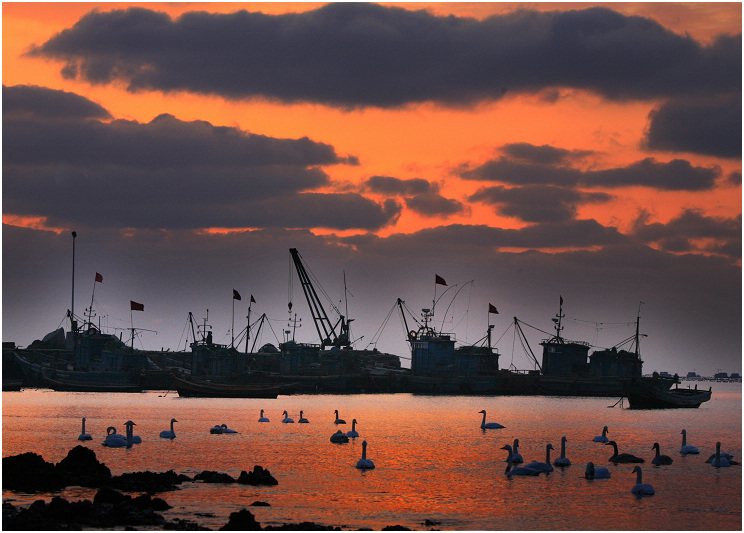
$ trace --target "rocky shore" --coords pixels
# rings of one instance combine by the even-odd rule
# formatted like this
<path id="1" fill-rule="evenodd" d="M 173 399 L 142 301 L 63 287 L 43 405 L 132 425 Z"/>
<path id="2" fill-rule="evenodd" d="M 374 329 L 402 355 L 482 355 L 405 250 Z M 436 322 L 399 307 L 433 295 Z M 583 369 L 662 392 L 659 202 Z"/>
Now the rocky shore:
<path id="1" fill-rule="evenodd" d="M 234 483 L 250 485 L 278 485 L 269 470 L 257 465 L 249 472 L 243 470 L 237 480 L 228 474 L 211 471 L 203 471 L 192 478 L 172 471 L 157 473 L 146 471 L 112 476 L 109 468 L 97 459 L 94 451 L 79 445 L 70 451 L 66 457 L 56 465 L 45 461 L 41 455 L 30 452 L 2 459 L 3 489 L 27 493 L 45 493 L 58 491 L 70 486 L 77 486 L 98 489 L 92 501 L 84 500 L 71 502 L 56 495 L 51 501 L 37 500 L 26 508 L 17 507 L 8 502 L 3 502 L 2 530 L 53 530 L 120 529 L 209 530 L 196 522 L 180 519 L 168 521 L 159 513 L 172 508 L 164 499 L 153 496 L 157 493 L 176 490 L 183 482 Z M 324 530 L 341 531 L 341 528 L 320 525 L 309 522 L 262 527 L 251 512 L 245 508 L 230 514 L 228 523 L 219 529 L 228 531 L 269 530 L 317 531 Z M 401 526 L 389 526 L 382 530 L 409 530 Z M 270 505 L 264 502 L 253 502 L 253 506 Z M 136 497 L 126 493 L 139 493 Z"/>

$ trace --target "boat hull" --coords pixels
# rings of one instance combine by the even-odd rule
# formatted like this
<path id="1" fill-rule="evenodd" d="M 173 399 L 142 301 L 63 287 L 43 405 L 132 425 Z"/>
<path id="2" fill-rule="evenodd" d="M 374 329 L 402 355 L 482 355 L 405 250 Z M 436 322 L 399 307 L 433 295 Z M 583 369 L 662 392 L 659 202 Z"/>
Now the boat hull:
<path id="1" fill-rule="evenodd" d="M 209 382 L 204 382 L 188 380 L 173 375 L 172 379 L 174 386 L 180 397 L 239 398 L 277 398 L 279 394 L 291 388 L 292 385 L 268 386 L 233 384 L 225 384 Z"/>
<path id="2" fill-rule="evenodd" d="M 655 409 L 678 408 L 697 408 L 703 403 L 710 400 L 712 394 L 712 390 L 684 389 L 677 388 L 665 391 L 653 388 L 646 383 L 636 380 L 632 380 L 626 383 L 626 394 L 631 408 L 636 409 Z"/>

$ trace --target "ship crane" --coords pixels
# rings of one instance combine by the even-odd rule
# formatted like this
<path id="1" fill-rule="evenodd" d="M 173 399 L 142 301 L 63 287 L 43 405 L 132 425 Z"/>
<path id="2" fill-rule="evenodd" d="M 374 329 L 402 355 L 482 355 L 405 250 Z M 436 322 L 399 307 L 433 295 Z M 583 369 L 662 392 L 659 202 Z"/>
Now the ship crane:
<path id="1" fill-rule="evenodd" d="M 290 253 L 296 269 L 305 296 L 307 300 L 314 323 L 321 342 L 322 347 L 330 346 L 347 348 L 351 346 L 349 326 L 351 319 L 347 320 L 345 316 L 340 313 L 338 309 L 333 306 L 339 315 L 339 319 L 334 325 L 330 320 L 314 287 L 297 249 L 291 247 Z"/>

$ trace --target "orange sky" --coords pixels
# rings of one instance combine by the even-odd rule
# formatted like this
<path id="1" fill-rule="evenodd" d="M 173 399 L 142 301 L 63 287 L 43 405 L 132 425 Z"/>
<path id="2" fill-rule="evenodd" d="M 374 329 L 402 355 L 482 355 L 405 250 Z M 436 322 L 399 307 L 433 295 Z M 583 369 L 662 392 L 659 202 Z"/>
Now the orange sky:
<path id="1" fill-rule="evenodd" d="M 443 197 L 462 200 L 482 184 L 459 180 L 449 170 L 467 160 L 476 165 L 494 156 L 498 147 L 512 141 L 598 152 L 586 164 L 595 169 L 624 165 L 651 156 L 665 162 L 680 156 L 699 166 L 723 165 L 724 175 L 740 169 L 739 161 L 720 161 L 689 154 L 654 154 L 637 148 L 654 102 L 614 103 L 578 90 L 565 89 L 559 103 L 547 103 L 538 95 L 514 95 L 470 109 L 447 109 L 428 103 L 397 110 L 368 109 L 345 111 L 314 104 L 294 105 L 265 102 L 228 101 L 222 98 L 181 93 L 164 94 L 156 92 L 130 94 L 120 87 L 98 86 L 62 79 L 58 63 L 24 57 L 23 52 L 32 44 L 41 44 L 57 32 L 72 25 L 91 9 L 110 10 L 138 4 L 105 3 L 4 3 L 3 8 L 3 83 L 7 86 L 19 84 L 37 85 L 78 93 L 106 107 L 114 117 L 147 122 L 162 113 L 169 113 L 184 121 L 205 120 L 215 125 L 235 126 L 247 131 L 283 138 L 308 137 L 334 146 L 338 154 L 358 156 L 362 165 L 355 167 L 344 165 L 324 169 L 338 183 L 355 183 L 374 175 L 394 176 L 402 179 L 421 178 L 440 184 Z M 614 10 L 654 17 L 678 33 L 686 32 L 704 41 L 723 31 L 737 32 L 741 27 L 741 4 L 612 4 Z M 703 192 L 658 192 L 650 210 L 655 221 L 666 222 L 691 205 L 703 209 L 712 216 L 732 217 L 741 212 L 740 188 L 719 188 Z M 578 215 L 624 229 L 636 215 L 649 189 L 631 188 L 612 192 L 618 197 L 608 204 L 582 206 Z M 242 8 L 270 13 L 315 9 L 320 3 L 190 4 L 139 4 L 176 15 L 188 10 L 231 12 Z M 480 17 L 513 9 L 518 5 L 544 10 L 584 4 L 534 4 L 445 3 L 439 4 L 405 4 L 406 9 L 423 6 L 439 13 L 471 14 Z M 487 224 L 503 227 L 523 227 L 521 221 L 498 215 L 488 206 L 473 203 L 468 212 L 448 217 L 446 223 Z M 412 231 L 444 222 L 439 218 L 424 217 L 405 209 L 396 225 L 382 229 L 379 235 Z"/>

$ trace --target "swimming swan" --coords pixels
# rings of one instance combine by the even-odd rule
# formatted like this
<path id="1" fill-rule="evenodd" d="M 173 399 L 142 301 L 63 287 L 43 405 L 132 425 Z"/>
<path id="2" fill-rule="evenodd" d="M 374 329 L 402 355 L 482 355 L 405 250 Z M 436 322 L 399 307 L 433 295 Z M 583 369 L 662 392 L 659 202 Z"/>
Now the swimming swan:
<path id="1" fill-rule="evenodd" d="M 309 420 L 303 416 L 303 412 L 301 409 L 300 413 L 300 417 L 298 421 L 298 423 L 309 423 Z"/>
<path id="2" fill-rule="evenodd" d="M 738 464 L 737 462 L 733 461 L 732 456 L 729 454 L 720 452 L 721 444 L 720 442 L 716 442 L 716 453 L 713 455 L 712 460 L 709 460 L 710 464 L 715 467 L 727 467 Z"/>
<path id="3" fill-rule="evenodd" d="M 658 466 L 661 465 L 669 465 L 673 463 L 673 459 L 666 455 L 660 455 L 660 449 L 658 441 L 651 448 L 656 450 L 656 456 L 652 459 L 651 463 Z"/>
<path id="4" fill-rule="evenodd" d="M 604 426 L 601 436 L 595 436 L 593 439 L 594 442 L 598 442 L 607 443 L 609 440 L 607 436 L 606 435 L 608 432 L 608 427 Z"/>
<path id="5" fill-rule="evenodd" d="M 234 434 L 238 433 L 238 431 L 231 429 L 228 428 L 226 424 L 222 423 L 220 427 L 222 427 L 224 435 L 225 434 Z"/>
<path id="6" fill-rule="evenodd" d="M 512 458 L 513 460 L 513 453 L 511 445 L 506 445 L 501 448 L 508 451 L 507 466 L 505 470 L 504 474 L 509 477 L 514 476 L 538 476 L 541 471 L 530 468 L 524 467 L 520 467 L 514 468 Z"/>
<path id="7" fill-rule="evenodd" d="M 556 466 L 563 467 L 570 466 L 571 462 L 565 455 L 566 445 L 567 439 L 564 435 L 561 439 L 561 454 L 559 458 L 556 458 L 553 464 Z"/>
<path id="8" fill-rule="evenodd" d="M 367 444 L 366 440 L 362 442 L 362 456 L 356 464 L 356 468 L 365 470 L 370 469 L 374 469 L 375 467 L 374 462 L 366 458 L 366 452 Z"/>
<path id="9" fill-rule="evenodd" d="M 522 455 L 518 453 L 519 440 L 518 438 L 513 440 L 513 452 L 511 462 L 515 464 L 524 463 Z"/>
<path id="10" fill-rule="evenodd" d="M 82 419 L 82 430 L 80 436 L 79 434 L 78 440 L 83 441 L 88 440 L 92 440 L 92 436 L 90 434 L 86 433 L 86 419 L 84 416 Z"/>
<path id="11" fill-rule="evenodd" d="M 335 419 L 334 424 L 346 424 L 346 421 L 342 419 L 339 418 L 339 415 L 338 410 L 335 410 Z"/>
<path id="12" fill-rule="evenodd" d="M 355 430 L 356 423 L 356 419 L 352 419 L 352 430 L 346 433 L 347 437 L 354 438 L 359 437 L 359 433 Z"/>
<path id="13" fill-rule="evenodd" d="M 550 463 L 550 451 L 555 448 L 550 443 L 546 445 L 546 457 L 545 462 L 532 461 L 531 463 L 525 465 L 525 468 L 528 468 L 536 470 L 547 473 L 555 471 L 553 467 Z"/>
<path id="14" fill-rule="evenodd" d="M 108 434 L 103 443 L 104 446 L 111 447 L 122 447 L 131 448 L 133 443 L 133 430 L 132 426 L 136 425 L 133 421 L 128 421 L 125 423 L 126 429 L 126 437 L 120 434 L 116 433 L 116 429 L 112 426 L 107 429 Z"/>
<path id="15" fill-rule="evenodd" d="M 699 449 L 691 445 L 687 445 L 686 440 L 686 430 L 684 428 L 681 432 L 682 436 L 682 446 L 679 452 L 684 455 L 691 454 L 699 454 Z"/>
<path id="16" fill-rule="evenodd" d="M 348 443 L 349 441 L 349 437 L 340 430 L 337 431 L 337 432 L 331 435 L 330 440 L 333 443 Z"/>
<path id="17" fill-rule="evenodd" d="M 282 421 L 282 423 L 294 423 L 294 421 L 292 418 L 288 417 L 288 413 L 286 410 L 283 412 L 284 418 Z"/>
<path id="18" fill-rule="evenodd" d="M 720 442 L 716 442 L 716 453 L 712 454 L 705 463 L 711 463 L 718 458 L 725 461 L 729 463 L 724 465 L 722 464 L 718 466 L 729 466 L 733 464 L 739 464 L 733 460 L 733 455 L 724 452 L 720 452 Z"/>
<path id="19" fill-rule="evenodd" d="M 585 472 L 585 478 L 589 480 L 596 479 L 605 479 L 611 477 L 610 472 L 607 467 L 601 467 L 595 468 L 593 462 L 588 462 Z"/>
<path id="20" fill-rule="evenodd" d="M 482 410 L 478 413 L 482 413 L 483 415 L 482 421 L 480 425 L 481 429 L 498 429 L 506 427 L 496 422 L 492 422 L 486 423 L 486 410 Z"/>
<path id="21" fill-rule="evenodd" d="M 262 408 L 260 412 L 260 417 L 258 421 L 259 422 L 269 422 L 270 420 L 266 417 L 264 415 L 264 411 Z"/>
<path id="22" fill-rule="evenodd" d="M 609 462 L 618 463 L 645 463 L 644 459 L 627 453 L 619 454 L 618 451 L 618 447 L 615 441 L 609 441 L 603 445 L 612 445 L 614 449 L 614 454 L 608 460 Z"/>
<path id="23" fill-rule="evenodd" d="M 223 432 L 223 428 L 221 427 L 222 426 L 218 424 L 210 428 L 210 434 L 222 434 Z"/>
<path id="24" fill-rule="evenodd" d="M 174 418 L 172 418 L 170 422 L 170 430 L 165 430 L 161 431 L 160 436 L 162 438 L 175 439 L 176 435 L 174 431 L 174 423 L 179 421 Z"/>
<path id="25" fill-rule="evenodd" d="M 632 488 L 631 492 L 636 495 L 651 495 L 655 494 L 655 490 L 650 484 L 646 484 L 642 483 L 642 472 L 641 467 L 635 466 L 631 473 L 637 473 L 637 478 L 636 483 Z"/>

